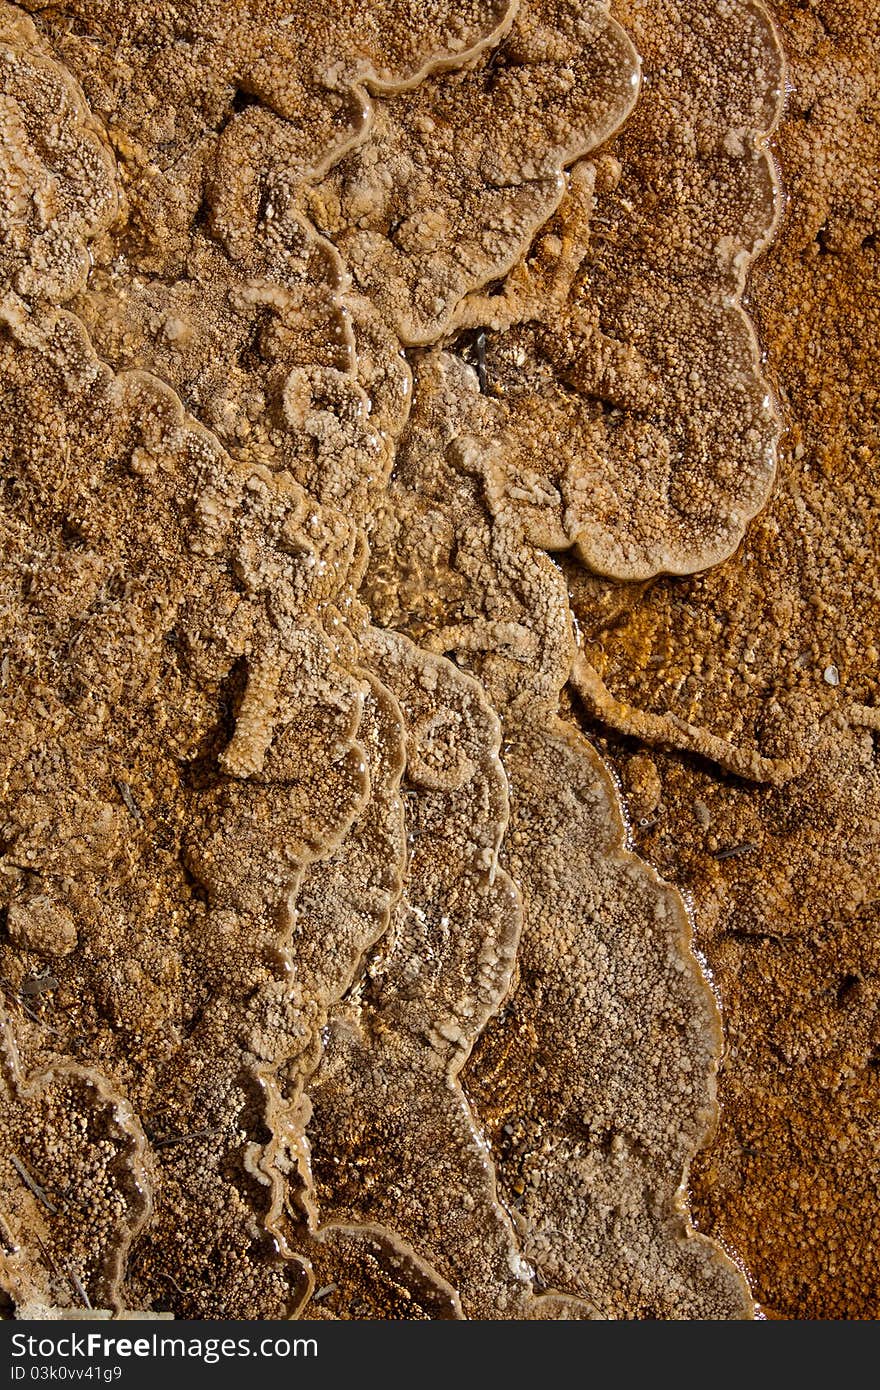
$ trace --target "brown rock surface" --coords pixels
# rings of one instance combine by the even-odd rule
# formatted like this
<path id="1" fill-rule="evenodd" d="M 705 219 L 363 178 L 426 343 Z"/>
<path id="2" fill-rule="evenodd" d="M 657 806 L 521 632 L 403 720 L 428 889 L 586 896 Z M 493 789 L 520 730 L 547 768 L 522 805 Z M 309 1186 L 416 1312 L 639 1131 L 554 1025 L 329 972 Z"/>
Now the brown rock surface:
<path id="1" fill-rule="evenodd" d="M 880 951 L 877 932 L 880 873 L 880 771 L 877 759 L 880 493 L 878 489 L 878 200 L 878 35 L 871 7 L 849 2 L 775 7 L 788 57 L 788 106 L 775 145 L 787 192 L 786 216 L 779 238 L 751 274 L 750 297 L 784 420 L 775 493 L 733 560 L 695 580 L 658 583 L 586 643 L 613 693 L 642 709 L 668 713 L 768 756 L 800 760 L 804 770 L 782 787 L 747 785 L 702 762 L 661 751 L 653 754 L 663 786 L 660 813 L 633 827 L 636 847 L 692 897 L 697 935 L 720 991 L 727 1045 L 719 1088 L 723 1114 L 716 1141 L 696 1164 L 692 1189 L 697 1223 L 742 1255 L 768 1317 L 871 1318 L 878 1316 L 878 1044 L 880 1040 Z M 625 768 L 626 745 L 614 742 L 613 760 Z"/>
<path id="2" fill-rule="evenodd" d="M 213 0 L 125 6 L 79 0 L 50 7 L 0 5 L 0 700 L 0 977 L 2 984 L 0 1278 L 17 1307 L 151 1309 L 189 1318 L 733 1318 L 876 1317 L 880 805 L 877 753 L 877 35 L 858 0 L 766 7 L 755 0 L 442 0 L 331 6 Z"/>

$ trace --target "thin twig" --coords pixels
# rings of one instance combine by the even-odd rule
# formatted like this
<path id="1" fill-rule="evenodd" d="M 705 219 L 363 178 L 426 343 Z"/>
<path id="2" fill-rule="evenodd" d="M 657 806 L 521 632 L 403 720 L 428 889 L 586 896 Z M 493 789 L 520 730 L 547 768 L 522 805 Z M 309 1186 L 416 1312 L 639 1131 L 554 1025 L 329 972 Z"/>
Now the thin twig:
<path id="1" fill-rule="evenodd" d="M 68 1270 L 68 1274 L 71 1282 L 76 1292 L 79 1296 L 88 1310 L 92 1310 L 93 1306 L 90 1301 L 87 1293 L 72 1265 Z"/>
<path id="2" fill-rule="evenodd" d="M 130 787 L 128 783 L 121 779 L 116 779 L 116 784 L 125 805 L 129 812 L 136 821 L 140 822 L 144 819 L 142 813 L 134 798 Z"/>
<path id="3" fill-rule="evenodd" d="M 165 1271 L 158 1271 L 159 1275 L 169 1281 L 182 1296 L 186 1296 L 187 1291 L 183 1288 L 180 1285 L 174 1277 Z"/>
<path id="4" fill-rule="evenodd" d="M 46 1207 L 52 1214 L 59 1215 L 59 1209 L 51 1202 L 42 1186 L 34 1179 L 25 1166 L 15 1155 L 10 1155 L 11 1161 L 16 1170 L 26 1185 L 32 1192 Z"/>
<path id="5" fill-rule="evenodd" d="M 219 1126 L 185 1133 L 164 1138 L 159 1138 L 152 1141 L 154 1147 L 165 1147 L 173 1145 L 193 1139 L 208 1137 L 221 1132 L 223 1127 Z"/>

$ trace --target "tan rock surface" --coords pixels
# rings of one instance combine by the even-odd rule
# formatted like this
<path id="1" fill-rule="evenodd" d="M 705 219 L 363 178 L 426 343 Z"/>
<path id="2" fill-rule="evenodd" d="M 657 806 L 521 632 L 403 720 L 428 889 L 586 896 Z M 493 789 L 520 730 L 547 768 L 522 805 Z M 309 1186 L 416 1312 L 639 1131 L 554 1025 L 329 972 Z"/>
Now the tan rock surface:
<path id="1" fill-rule="evenodd" d="M 0 528 L 0 974 L 2 985 L 0 1276 L 18 1309 L 148 1309 L 187 1318 L 752 1318 L 876 1316 L 878 898 L 876 360 L 876 38 L 857 0 L 767 8 L 750 0 L 498 0 L 319 6 L 213 0 L 126 7 L 76 0 L 0 7 Z"/>

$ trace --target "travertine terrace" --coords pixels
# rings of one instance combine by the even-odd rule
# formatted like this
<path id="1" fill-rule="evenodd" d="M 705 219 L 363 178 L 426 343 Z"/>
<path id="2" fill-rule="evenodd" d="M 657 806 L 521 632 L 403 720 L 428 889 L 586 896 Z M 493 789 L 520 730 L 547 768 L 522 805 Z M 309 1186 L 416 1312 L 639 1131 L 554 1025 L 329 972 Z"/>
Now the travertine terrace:
<path id="1" fill-rule="evenodd" d="M 861 0 L 517 0 L 192 0 L 0 2 L 0 984 L 0 1272 L 8 1310 L 142 1309 L 185 1318 L 753 1319 L 877 1317 L 878 852 L 877 351 L 877 29 Z"/>

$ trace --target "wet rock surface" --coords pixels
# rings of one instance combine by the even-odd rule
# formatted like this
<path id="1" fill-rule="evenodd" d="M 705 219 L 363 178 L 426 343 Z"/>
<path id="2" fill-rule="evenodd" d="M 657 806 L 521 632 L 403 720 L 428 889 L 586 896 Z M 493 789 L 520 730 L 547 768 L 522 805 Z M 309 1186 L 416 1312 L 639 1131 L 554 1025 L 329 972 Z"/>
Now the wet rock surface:
<path id="1" fill-rule="evenodd" d="M 2 456 L 0 822 L 2 1028 L 0 1274 L 17 1307 L 146 1309 L 183 1318 L 710 1318 L 875 1316 L 878 839 L 876 527 L 876 192 L 867 173 L 878 88 L 870 22 L 855 1 L 796 7 L 661 0 L 444 0 L 329 7 L 201 1 L 136 9 L 81 1 L 0 8 L 0 452 Z"/>

